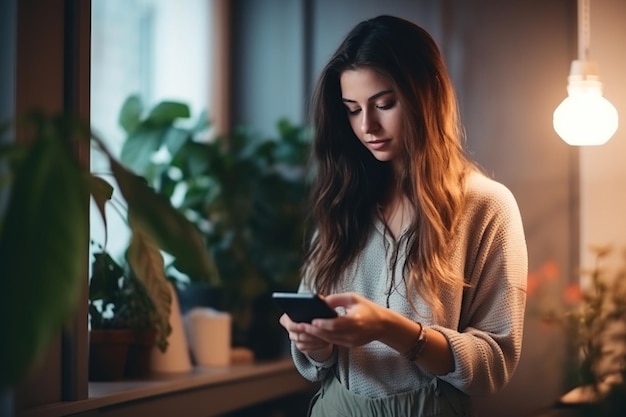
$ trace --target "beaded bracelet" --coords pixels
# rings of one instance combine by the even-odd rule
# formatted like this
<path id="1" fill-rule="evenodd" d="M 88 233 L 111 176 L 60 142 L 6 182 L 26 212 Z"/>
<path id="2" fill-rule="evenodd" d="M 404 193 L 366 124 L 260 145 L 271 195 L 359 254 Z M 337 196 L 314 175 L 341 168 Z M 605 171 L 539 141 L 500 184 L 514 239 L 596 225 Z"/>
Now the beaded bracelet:
<path id="1" fill-rule="evenodd" d="M 421 323 L 417 323 L 420 325 L 420 331 L 416 340 L 414 344 L 404 356 L 410 362 L 415 362 L 422 352 L 427 341 L 427 330 Z"/>

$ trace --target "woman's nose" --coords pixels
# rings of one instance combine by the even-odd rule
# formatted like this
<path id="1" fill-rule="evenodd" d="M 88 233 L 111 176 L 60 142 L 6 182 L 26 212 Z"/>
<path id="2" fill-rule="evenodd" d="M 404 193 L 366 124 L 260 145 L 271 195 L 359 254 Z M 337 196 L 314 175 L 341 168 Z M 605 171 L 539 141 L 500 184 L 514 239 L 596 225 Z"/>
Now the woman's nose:
<path id="1" fill-rule="evenodd" d="M 379 126 L 378 122 L 374 116 L 368 112 L 363 111 L 362 114 L 361 127 L 362 133 L 367 134 L 375 132 Z"/>

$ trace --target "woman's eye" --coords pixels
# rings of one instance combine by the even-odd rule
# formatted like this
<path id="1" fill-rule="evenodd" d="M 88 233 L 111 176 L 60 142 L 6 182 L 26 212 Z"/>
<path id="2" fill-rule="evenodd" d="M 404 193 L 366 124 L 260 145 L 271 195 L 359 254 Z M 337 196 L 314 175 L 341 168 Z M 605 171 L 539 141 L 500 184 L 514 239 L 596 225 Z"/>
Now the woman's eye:
<path id="1" fill-rule="evenodd" d="M 351 116 L 357 115 L 360 111 L 360 109 L 353 109 L 347 108 L 348 114 Z"/>
<path id="2" fill-rule="evenodd" d="M 382 104 L 376 105 L 376 109 L 377 108 L 381 110 L 387 110 L 393 108 L 396 102 L 394 100 L 393 102 Z"/>

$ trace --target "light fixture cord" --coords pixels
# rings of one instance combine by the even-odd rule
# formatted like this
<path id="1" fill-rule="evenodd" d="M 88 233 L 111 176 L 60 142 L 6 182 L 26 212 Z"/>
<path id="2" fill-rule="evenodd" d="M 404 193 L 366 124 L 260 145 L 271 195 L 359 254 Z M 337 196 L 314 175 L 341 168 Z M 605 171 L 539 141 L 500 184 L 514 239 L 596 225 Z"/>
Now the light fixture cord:
<path id="1" fill-rule="evenodd" d="M 590 40 L 590 0 L 578 0 L 578 59 L 586 62 L 589 58 Z"/>

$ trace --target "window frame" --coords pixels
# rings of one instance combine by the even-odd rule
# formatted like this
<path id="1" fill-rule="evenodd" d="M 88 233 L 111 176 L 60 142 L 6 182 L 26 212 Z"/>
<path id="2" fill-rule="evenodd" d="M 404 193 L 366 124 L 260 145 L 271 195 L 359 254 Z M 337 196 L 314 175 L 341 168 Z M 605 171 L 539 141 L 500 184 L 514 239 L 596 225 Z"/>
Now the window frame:
<path id="1" fill-rule="evenodd" d="M 15 80 L 13 115 L 21 114 L 33 108 L 39 108 L 52 113 L 64 112 L 77 115 L 89 122 L 90 101 L 91 0 L 15 0 L 15 54 L 14 58 Z M 88 363 L 88 252 L 76 255 L 83 259 L 85 284 L 76 313 L 49 346 L 47 355 L 42 363 L 13 388 L 13 399 L 15 415 L 21 415 L 33 408 L 62 402 L 88 400 L 89 396 Z M 208 0 L 213 8 L 212 16 L 217 67 L 211 83 L 216 87 L 210 102 L 221 103 L 215 116 L 215 125 L 218 130 L 224 132 L 230 129 L 231 56 L 230 51 L 231 17 L 231 6 L 229 0 Z M 85 145 L 74 149 L 82 162 L 89 164 L 90 148 Z M 16 132 L 17 140 L 24 140 L 20 132 Z M 85 201 L 85 209 L 88 209 L 89 201 Z"/>
<path id="2" fill-rule="evenodd" d="M 39 108 L 51 113 L 63 113 L 74 114 L 89 121 L 89 51 L 91 2 L 78 0 L 29 0 L 16 2 L 15 97 L 14 115 L 22 114 L 33 108 Z M 86 399 L 88 395 L 87 373 L 88 355 L 87 316 L 87 286 L 85 286 L 78 309 L 67 325 L 59 331 L 59 335 L 51 343 L 45 360 L 14 389 L 15 407 L 17 412 L 33 406 L 61 401 L 73 401 Z M 74 149 L 80 160 L 86 163 L 89 159 L 89 146 L 83 145 Z M 84 262 L 84 282 L 88 283 L 88 253 L 77 254 Z M 16 131 L 17 140 L 24 140 L 22 134 Z M 86 208 L 89 202 L 85 201 Z"/>

